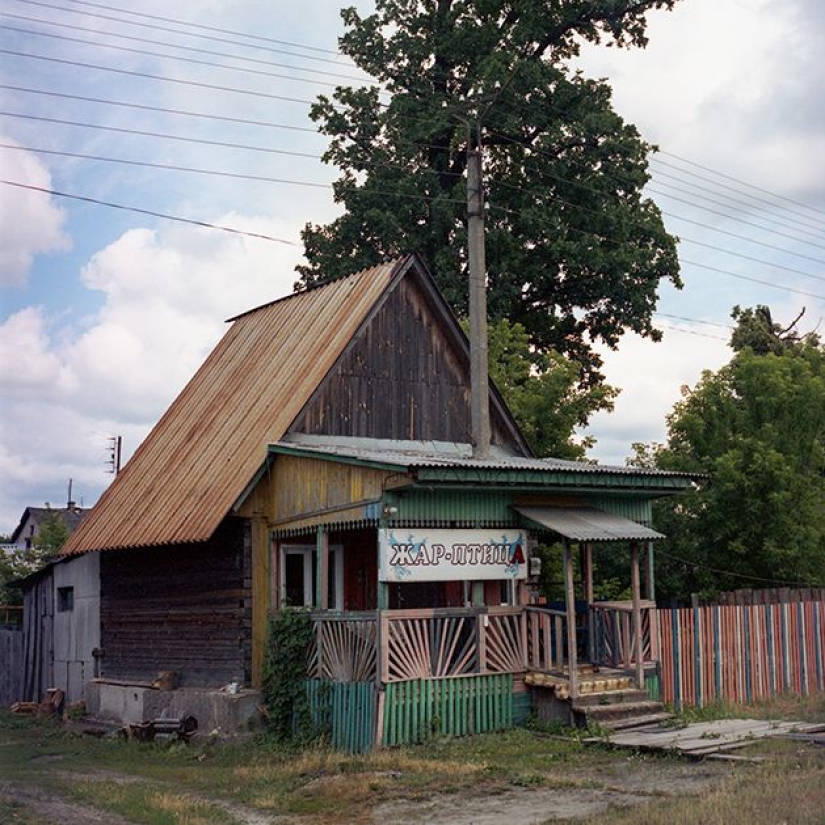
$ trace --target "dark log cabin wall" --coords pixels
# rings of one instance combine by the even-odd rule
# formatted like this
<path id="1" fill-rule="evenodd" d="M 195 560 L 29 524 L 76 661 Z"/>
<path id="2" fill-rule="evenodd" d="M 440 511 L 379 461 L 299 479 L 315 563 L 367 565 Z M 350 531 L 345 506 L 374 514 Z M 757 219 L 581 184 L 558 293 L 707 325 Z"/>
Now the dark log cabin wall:
<path id="1" fill-rule="evenodd" d="M 161 670 L 174 670 L 182 686 L 221 686 L 241 677 L 248 684 L 251 674 L 251 579 L 249 527 L 247 520 L 228 516 L 209 542 L 203 543 L 121 551 L 104 551 L 101 556 L 101 642 L 104 654 L 101 664 L 101 676 L 108 679 L 144 682 L 153 680 Z"/>
<path id="2" fill-rule="evenodd" d="M 471 442 L 471 422 L 468 357 L 445 335 L 443 319 L 438 319 L 415 279 L 406 278 L 398 284 L 341 358 L 330 376 L 323 382 L 290 428 L 291 432 L 405 440 L 436 440 L 465 443 Z M 503 426 L 499 415 L 491 408 L 492 441 L 521 450 Z"/>

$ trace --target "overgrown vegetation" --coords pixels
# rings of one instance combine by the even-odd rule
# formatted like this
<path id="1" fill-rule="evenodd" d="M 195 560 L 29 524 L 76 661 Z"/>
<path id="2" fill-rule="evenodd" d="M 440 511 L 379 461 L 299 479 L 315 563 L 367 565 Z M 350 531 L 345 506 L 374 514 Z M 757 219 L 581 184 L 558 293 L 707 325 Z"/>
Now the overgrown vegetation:
<path id="1" fill-rule="evenodd" d="M 0 548 L 0 605 L 13 605 L 22 603 L 22 593 L 18 588 L 8 586 L 9 582 L 25 577 L 39 569 L 52 558 L 58 554 L 68 538 L 69 532 L 58 512 L 49 510 L 38 525 L 38 531 L 31 546 L 19 551 Z M 0 537 L 8 542 L 11 537 Z"/>
<path id="2" fill-rule="evenodd" d="M 280 610 L 270 620 L 262 689 L 264 703 L 267 732 L 277 743 L 307 744 L 315 735 L 309 702 L 305 688 L 308 652 L 313 640 L 313 624 L 308 610 Z"/>
<path id="3" fill-rule="evenodd" d="M 817 822 L 811 812 L 825 810 L 825 752 L 794 743 L 773 742 L 760 752 L 768 758 L 762 765 L 695 763 L 669 756 L 655 757 L 587 745 L 557 729 L 549 736 L 522 730 L 457 739 L 438 737 L 421 746 L 388 750 L 361 756 L 348 756 L 315 746 L 299 751 L 284 748 L 269 737 L 229 743 L 197 736 L 190 745 L 145 743 L 112 738 L 95 739 L 70 733 L 53 720 L 19 717 L 0 710 L 0 820 L 14 823 L 112 821 L 117 814 L 129 822 L 155 824 L 266 821 L 269 817 L 285 824 L 351 822 L 448 820 L 451 813 L 477 804 L 491 809 L 504 798 L 512 821 L 534 821 L 569 793 L 570 816 L 581 814 L 583 805 L 627 805 L 634 822 L 776 823 L 783 803 L 786 822 Z M 825 721 L 825 701 L 821 698 L 763 707 L 763 712 Z M 597 817 L 600 825 L 630 822 L 624 810 L 606 810 Z"/>
<path id="4" fill-rule="evenodd" d="M 657 592 L 660 598 L 687 602 L 693 592 L 712 598 L 716 592 L 746 587 L 793 587 L 822 586 L 825 581 L 825 350 L 817 335 L 797 333 L 795 323 L 785 328 L 773 321 L 768 307 L 733 310 L 737 324 L 731 342 L 735 352 L 731 361 L 716 372 L 706 371 L 695 388 L 686 388 L 668 419 L 668 445 L 636 445 L 638 465 L 706 475 L 708 480 L 694 494 L 656 503 L 655 523 L 668 537 L 657 553 Z"/>

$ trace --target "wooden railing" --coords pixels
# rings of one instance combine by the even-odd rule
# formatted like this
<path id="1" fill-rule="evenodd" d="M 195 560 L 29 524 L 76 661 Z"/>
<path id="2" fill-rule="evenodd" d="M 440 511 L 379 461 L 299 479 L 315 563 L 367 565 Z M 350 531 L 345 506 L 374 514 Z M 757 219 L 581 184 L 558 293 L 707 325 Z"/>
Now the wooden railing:
<path id="1" fill-rule="evenodd" d="M 392 610 L 353 613 L 317 612 L 313 615 L 315 626 L 315 641 L 309 655 L 309 676 L 339 682 L 377 681 L 384 684 L 417 679 L 445 678 L 494 673 L 521 673 L 526 671 L 563 672 L 568 663 L 567 615 L 564 611 L 531 606 L 527 607 L 486 607 Z M 636 664 L 632 602 L 602 602 L 591 605 L 589 655 L 579 655 L 579 659 L 610 667 L 629 669 Z M 644 601 L 641 610 L 643 663 L 659 661 L 659 640 L 654 603 Z"/>
<path id="2" fill-rule="evenodd" d="M 590 609 L 590 646 L 589 657 L 594 664 L 629 669 L 636 663 L 634 637 L 633 604 L 629 601 L 595 602 Z M 642 663 L 658 662 L 660 648 L 654 601 L 641 601 L 642 649 Z"/>
<path id="3" fill-rule="evenodd" d="M 308 671 L 310 678 L 328 679 L 337 682 L 357 682 L 374 680 L 378 673 L 377 646 L 378 622 L 376 612 L 337 613 L 325 611 L 313 614 L 315 633 L 314 643 L 309 653 Z"/>
<path id="4" fill-rule="evenodd" d="M 550 672 L 563 669 L 567 660 L 566 653 L 566 613 L 562 611 L 531 606 L 526 608 L 527 643 L 526 648 L 527 658 L 526 662 L 529 670 Z"/>
<path id="5" fill-rule="evenodd" d="M 385 684 L 416 679 L 442 678 L 491 673 L 516 673 L 525 671 L 528 642 L 525 611 L 520 607 L 487 607 L 380 611 L 364 613 L 318 612 L 314 614 L 315 640 L 309 654 L 309 676 L 337 681 L 359 681 L 376 680 Z"/>

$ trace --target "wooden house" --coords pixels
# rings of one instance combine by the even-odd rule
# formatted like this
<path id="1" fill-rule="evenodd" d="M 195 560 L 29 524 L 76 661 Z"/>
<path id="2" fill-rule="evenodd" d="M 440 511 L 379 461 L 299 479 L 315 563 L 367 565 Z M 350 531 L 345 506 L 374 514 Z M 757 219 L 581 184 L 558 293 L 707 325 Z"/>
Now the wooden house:
<path id="1" fill-rule="evenodd" d="M 65 553 L 100 552 L 101 685 L 146 685 L 161 671 L 174 671 L 182 688 L 216 688 L 234 681 L 253 689 L 260 685 L 269 614 L 298 605 L 315 608 L 316 645 L 308 663 L 308 685 L 332 685 L 335 741 L 354 749 L 417 739 L 437 727 L 456 733 L 505 727 L 526 713 L 534 690 L 576 700 L 587 687 L 579 657 L 571 543 L 581 546 L 583 598 L 592 604 L 591 547 L 598 543 L 632 542 L 633 602 L 591 606 L 588 661 L 629 669 L 639 687 L 656 657 L 656 640 L 640 590 L 640 554 L 649 559 L 651 500 L 689 488 L 691 478 L 677 474 L 534 457 L 494 385 L 489 388 L 493 448 L 485 461 L 471 457 L 468 341 L 424 267 L 413 255 L 257 308 L 233 319 L 229 330 L 72 537 Z M 563 611 L 537 605 L 532 547 L 542 539 L 563 540 L 567 599 Z"/>

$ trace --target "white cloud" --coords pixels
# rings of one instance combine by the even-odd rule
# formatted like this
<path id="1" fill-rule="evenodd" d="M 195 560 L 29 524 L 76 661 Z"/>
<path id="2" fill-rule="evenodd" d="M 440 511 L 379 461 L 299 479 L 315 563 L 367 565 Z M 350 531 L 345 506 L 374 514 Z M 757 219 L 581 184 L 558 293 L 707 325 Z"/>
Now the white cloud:
<path id="1" fill-rule="evenodd" d="M 0 446 L 0 471 L 4 478 L 0 517 L 10 530 L 19 518 L 21 495 L 28 504 L 38 504 L 43 497 L 61 503 L 69 477 L 75 480 L 76 495 L 91 505 L 109 480 L 104 471 L 106 439 L 114 434 L 124 435 L 124 458 L 131 453 L 226 330 L 226 318 L 291 292 L 299 248 L 204 229 L 176 227 L 160 231 L 133 229 L 93 256 L 83 269 L 82 278 L 88 288 L 104 293 L 103 307 L 72 334 L 53 328 L 41 308 L 30 307 L 13 314 L 0 328 L 0 378 L 14 400 L 4 406 Z M 218 217 L 214 222 L 277 237 L 295 235 L 295 228 L 282 221 L 233 214 Z"/>
<path id="2" fill-rule="evenodd" d="M 69 241 L 63 230 L 65 213 L 53 203 L 50 194 L 3 184 L 0 199 L 0 286 L 19 286 L 26 283 L 35 255 L 66 250 L 69 246 Z M 1 148 L 0 153 L 0 179 L 45 189 L 51 188 L 51 176 L 44 164 L 30 152 Z M 0 143 L 19 145 L 14 140 L 0 136 Z"/>
<path id="3" fill-rule="evenodd" d="M 695 386 L 705 369 L 716 370 L 729 360 L 732 354 L 727 345 L 725 331 L 715 326 L 698 324 L 679 326 L 689 331 L 666 330 L 664 341 L 656 343 L 633 334 L 624 335 L 619 351 L 602 351 L 607 382 L 622 389 L 613 413 L 599 413 L 592 418 L 586 432 L 597 437 L 596 447 L 588 454 L 604 464 L 622 464 L 631 454 L 632 442 L 664 442 L 666 438 L 666 417 L 679 397 L 681 386 Z"/>

